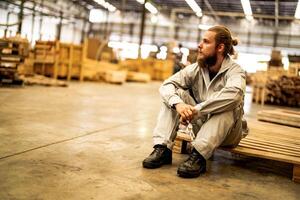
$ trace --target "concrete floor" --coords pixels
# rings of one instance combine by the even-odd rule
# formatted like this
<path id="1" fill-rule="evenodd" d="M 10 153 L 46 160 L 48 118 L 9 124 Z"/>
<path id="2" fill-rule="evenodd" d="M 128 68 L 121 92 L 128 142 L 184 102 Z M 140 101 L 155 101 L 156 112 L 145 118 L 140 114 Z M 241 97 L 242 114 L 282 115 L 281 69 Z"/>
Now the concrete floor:
<path id="1" fill-rule="evenodd" d="M 68 88 L 48 87 L 0 88 L 0 200 L 13 199 L 116 199 L 264 199 L 299 199 L 300 193 L 300 185 L 291 181 L 291 165 L 283 163 L 247 157 L 242 157 L 218 150 L 208 162 L 208 172 L 199 178 L 193 179 L 183 179 L 176 176 L 177 165 L 184 160 L 188 155 L 174 154 L 173 164 L 154 170 L 149 170 L 141 168 L 141 162 L 152 150 L 152 133 L 160 103 L 158 91 L 159 82 L 154 82 L 147 84 L 127 83 L 122 86 L 97 83 L 79 83 L 73 82 Z M 250 97 L 248 92 L 245 107 L 247 118 L 254 118 L 259 107 L 251 104 Z"/>

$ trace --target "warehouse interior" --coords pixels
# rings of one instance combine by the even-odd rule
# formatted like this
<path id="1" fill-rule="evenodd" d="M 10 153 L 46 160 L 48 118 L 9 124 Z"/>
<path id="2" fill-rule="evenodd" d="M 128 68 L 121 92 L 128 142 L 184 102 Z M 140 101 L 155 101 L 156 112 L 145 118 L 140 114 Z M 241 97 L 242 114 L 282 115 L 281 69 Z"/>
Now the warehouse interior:
<path id="1" fill-rule="evenodd" d="M 0 8 L 0 199 L 214 199 L 299 199 L 300 184 L 300 0 L 294 0 L 81 0 L 1 0 Z M 247 84 L 244 99 L 244 116 L 248 125 L 248 136 L 242 139 L 238 146 L 233 148 L 217 148 L 212 157 L 207 160 L 207 173 L 193 179 L 180 178 L 176 173 L 178 165 L 189 157 L 191 138 L 178 134 L 174 141 L 173 162 L 158 169 L 145 169 L 141 164 L 153 149 L 152 136 L 162 102 L 159 89 L 163 82 L 174 74 L 175 65 L 182 69 L 197 61 L 199 43 L 209 28 L 216 25 L 223 25 L 229 28 L 238 45 L 234 47 L 236 52 L 231 58 L 245 70 Z"/>

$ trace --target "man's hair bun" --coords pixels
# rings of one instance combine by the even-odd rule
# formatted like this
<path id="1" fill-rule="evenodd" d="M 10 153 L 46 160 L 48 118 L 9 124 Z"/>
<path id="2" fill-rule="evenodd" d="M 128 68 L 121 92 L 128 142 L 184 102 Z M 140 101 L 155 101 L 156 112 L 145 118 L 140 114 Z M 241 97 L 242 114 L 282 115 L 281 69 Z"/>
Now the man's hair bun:
<path id="1" fill-rule="evenodd" d="M 232 39 L 232 45 L 235 46 L 238 44 L 238 40 L 236 39 Z"/>

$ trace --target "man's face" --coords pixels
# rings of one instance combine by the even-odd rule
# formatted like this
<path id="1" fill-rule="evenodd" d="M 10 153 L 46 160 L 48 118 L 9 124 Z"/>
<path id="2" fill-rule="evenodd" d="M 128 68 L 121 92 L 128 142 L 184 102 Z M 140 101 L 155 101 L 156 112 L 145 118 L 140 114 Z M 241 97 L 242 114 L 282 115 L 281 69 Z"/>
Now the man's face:
<path id="1" fill-rule="evenodd" d="M 202 41 L 199 43 L 198 48 L 198 54 L 197 59 L 198 63 L 201 62 L 202 62 L 210 67 L 211 66 L 215 65 L 217 58 L 216 45 L 215 41 L 215 37 L 216 33 L 211 31 L 207 31 L 204 35 Z"/>

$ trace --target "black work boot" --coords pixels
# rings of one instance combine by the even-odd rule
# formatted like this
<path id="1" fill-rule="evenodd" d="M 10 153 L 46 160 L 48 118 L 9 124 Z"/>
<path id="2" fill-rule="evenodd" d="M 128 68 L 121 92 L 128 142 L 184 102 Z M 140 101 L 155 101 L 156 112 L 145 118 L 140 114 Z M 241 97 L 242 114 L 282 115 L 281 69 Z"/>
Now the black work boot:
<path id="1" fill-rule="evenodd" d="M 193 150 L 189 157 L 186 161 L 179 165 L 177 172 L 177 174 L 181 177 L 187 178 L 191 178 L 198 177 L 200 174 L 205 173 L 206 169 L 206 161 L 204 157 L 194 149 Z"/>
<path id="2" fill-rule="evenodd" d="M 171 164 L 172 162 L 172 151 L 169 149 L 164 145 L 162 145 L 158 144 L 154 146 L 154 150 L 153 151 L 143 162 L 143 167 L 151 169 L 158 168 L 165 164 Z"/>

